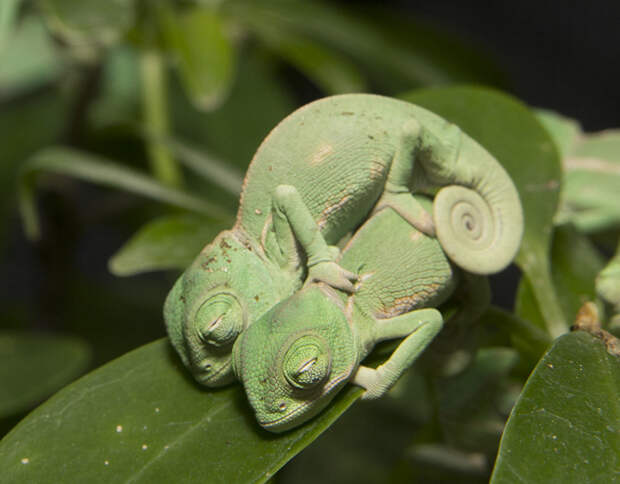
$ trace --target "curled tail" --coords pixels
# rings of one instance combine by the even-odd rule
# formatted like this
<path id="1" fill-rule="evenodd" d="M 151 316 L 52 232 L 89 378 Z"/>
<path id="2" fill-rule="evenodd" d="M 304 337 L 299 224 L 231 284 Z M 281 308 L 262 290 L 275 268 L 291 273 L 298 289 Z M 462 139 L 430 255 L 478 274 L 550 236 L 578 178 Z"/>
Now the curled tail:
<path id="1" fill-rule="evenodd" d="M 447 122 L 441 133 L 431 133 L 426 129 L 423 135 L 419 160 L 431 182 L 443 187 L 438 191 L 433 204 L 433 215 L 437 236 L 448 257 L 456 264 L 467 271 L 476 274 L 491 274 L 504 269 L 516 256 L 523 235 L 523 215 L 518 193 L 510 177 L 497 160 L 476 142 L 462 133 L 461 129 Z"/>

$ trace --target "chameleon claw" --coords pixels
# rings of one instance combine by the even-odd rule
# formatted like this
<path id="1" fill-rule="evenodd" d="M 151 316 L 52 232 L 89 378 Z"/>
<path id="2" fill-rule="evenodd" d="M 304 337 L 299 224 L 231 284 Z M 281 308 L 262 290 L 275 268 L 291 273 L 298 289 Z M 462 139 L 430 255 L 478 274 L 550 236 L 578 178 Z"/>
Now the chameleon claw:
<path id="1" fill-rule="evenodd" d="M 307 280 L 307 283 L 312 282 L 323 282 L 334 288 L 342 290 L 349 293 L 354 293 L 355 289 L 354 282 L 356 282 L 358 278 L 357 274 L 344 269 L 334 262 L 322 262 L 310 268 Z"/>
<path id="2" fill-rule="evenodd" d="M 328 245 L 329 256 L 332 261 L 336 261 L 339 257 L 341 253 L 341 251 L 338 246 L 331 245 L 329 247 Z"/>

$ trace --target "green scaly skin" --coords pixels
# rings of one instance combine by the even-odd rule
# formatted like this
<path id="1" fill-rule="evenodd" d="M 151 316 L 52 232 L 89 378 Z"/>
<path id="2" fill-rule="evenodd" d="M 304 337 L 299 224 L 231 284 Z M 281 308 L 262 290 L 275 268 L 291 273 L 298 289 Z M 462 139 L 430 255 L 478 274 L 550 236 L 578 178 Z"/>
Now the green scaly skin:
<path id="1" fill-rule="evenodd" d="M 247 172 L 236 222 L 231 230 L 223 232 L 203 250 L 176 283 L 166 300 L 164 315 L 171 343 L 199 383 L 213 387 L 232 382 L 231 353 L 232 345 L 241 332 L 280 301 L 292 295 L 306 281 L 322 281 L 334 288 L 352 292 L 355 275 L 333 261 L 335 251 L 330 247 L 365 221 L 373 210 L 389 206 L 422 232 L 436 235 L 450 258 L 465 270 L 485 274 L 501 270 L 511 261 L 519 246 L 523 228 L 520 200 L 511 180 L 496 160 L 473 140 L 435 114 L 409 103 L 375 95 L 353 94 L 326 98 L 300 108 L 276 126 L 259 148 Z M 423 210 L 410 193 L 434 193 L 439 187 L 432 215 Z"/>
<path id="2" fill-rule="evenodd" d="M 390 208 L 380 211 L 365 223 L 343 249 L 340 266 L 360 274 L 356 292 L 351 294 L 336 290 L 322 283 L 313 283 L 278 304 L 259 319 L 239 337 L 233 348 L 233 364 L 236 375 L 242 382 L 260 425 L 273 432 L 280 432 L 302 424 L 322 410 L 345 384 L 350 381 L 367 389 L 363 398 L 376 398 L 384 394 L 413 362 L 441 329 L 443 322 L 440 311 L 433 309 L 452 294 L 458 277 L 437 239 L 425 235 L 414 228 Z M 375 369 L 359 365 L 379 341 L 405 337 L 386 363 Z M 385 244 L 386 235 L 391 243 Z"/>

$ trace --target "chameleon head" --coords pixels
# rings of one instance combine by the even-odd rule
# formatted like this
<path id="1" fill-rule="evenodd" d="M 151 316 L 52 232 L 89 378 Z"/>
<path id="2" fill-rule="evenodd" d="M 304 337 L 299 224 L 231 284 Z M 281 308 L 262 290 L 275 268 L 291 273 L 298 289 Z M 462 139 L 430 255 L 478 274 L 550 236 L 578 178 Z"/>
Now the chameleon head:
<path id="1" fill-rule="evenodd" d="M 310 286 L 278 304 L 248 328 L 237 341 L 233 349 L 233 368 L 237 376 L 242 382 L 260 425 L 273 432 L 281 432 L 302 424 L 320 412 L 331 401 L 338 391 L 350 378 L 357 361 L 357 355 L 352 334 L 339 302 L 332 300 L 317 286 Z"/>
<path id="2" fill-rule="evenodd" d="M 255 256 L 228 232 L 224 232 L 203 250 L 194 262 L 179 279 L 168 296 L 163 310 L 169 336 L 172 344 L 186 366 L 200 384 L 211 387 L 221 386 L 231 382 L 233 378 L 231 359 L 232 346 L 237 338 L 248 324 L 249 314 L 260 311 L 257 287 L 266 292 L 270 289 L 269 278 L 264 277 L 260 264 L 254 264 Z"/>
<path id="3" fill-rule="evenodd" d="M 200 383 L 207 386 L 218 386 L 229 382 L 231 378 L 231 355 L 232 345 L 245 327 L 246 315 L 237 295 L 234 291 L 220 287 L 216 287 L 205 294 L 198 303 L 196 309 L 191 311 L 184 327 L 184 338 L 189 358 L 189 364 L 195 379 Z"/>

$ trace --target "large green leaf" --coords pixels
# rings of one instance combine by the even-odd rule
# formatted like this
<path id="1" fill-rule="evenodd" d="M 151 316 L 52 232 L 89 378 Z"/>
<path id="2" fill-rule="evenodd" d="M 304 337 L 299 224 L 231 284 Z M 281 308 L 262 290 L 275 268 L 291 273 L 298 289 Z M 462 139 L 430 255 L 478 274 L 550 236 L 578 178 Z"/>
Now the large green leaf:
<path id="1" fill-rule="evenodd" d="M 214 238 L 220 231 L 230 227 L 232 223 L 215 222 L 207 218 L 189 215 L 180 215 L 160 218 L 150 222 L 141 228 L 109 261 L 110 272 L 120 276 L 133 275 L 141 272 L 166 269 L 183 269 L 191 263 L 202 248 Z"/>
<path id="2" fill-rule="evenodd" d="M 553 217 L 557 209 L 561 176 L 560 161 L 554 144 L 546 130 L 527 107 L 514 98 L 492 90 L 474 87 L 451 87 L 415 91 L 402 97 L 427 108 L 460 126 L 464 131 L 475 139 L 499 160 L 512 178 L 520 195 L 524 213 L 525 227 L 522 245 L 516 260 L 528 279 L 533 282 L 535 296 L 543 312 L 545 324 L 551 335 L 556 336 L 567 330 L 567 325 L 558 303 L 552 283 L 548 256 L 553 226 Z"/>
<path id="3" fill-rule="evenodd" d="M 572 482 L 587 483 L 608 483 L 617 482 L 620 472 L 620 359 L 607 353 L 603 343 L 586 332 L 577 332 L 560 337 L 541 361 L 529 379 L 520 398 L 513 410 L 504 432 L 491 484 L 522 482 L 547 484 Z"/>
<path id="4" fill-rule="evenodd" d="M 85 370 L 90 358 L 90 349 L 83 341 L 74 337 L 32 333 L 0 331 L 0 418 L 25 410 L 37 403 L 78 376 Z"/>
<path id="5" fill-rule="evenodd" d="M 142 482 L 146 483 L 171 482 L 265 482 L 283 465 L 331 424 L 360 394 L 362 390 L 352 387 L 341 393 L 329 408 L 307 425 L 278 436 L 266 432 L 257 425 L 240 386 L 234 385 L 215 391 L 203 390 L 189 378 L 165 340 L 159 340 L 136 350 L 91 373 L 60 392 L 34 411 L 0 442 L 0 464 L 4 482 Z"/>
<path id="6" fill-rule="evenodd" d="M 209 110 L 219 105 L 231 87 L 235 60 L 235 50 L 226 31 L 226 27 L 215 9 L 197 6 L 180 12 L 163 7 L 158 10 L 165 42 L 165 46 L 177 63 L 182 82 L 187 93 L 196 107 Z"/>
<path id="7" fill-rule="evenodd" d="M 124 190 L 144 196 L 182 208 L 221 219 L 226 219 L 230 217 L 230 213 L 202 199 L 188 193 L 164 186 L 146 175 L 124 166 L 95 155 L 67 148 L 53 147 L 39 152 L 29 159 L 23 167 L 19 186 L 20 207 L 27 233 L 32 237 L 37 237 L 39 230 L 38 218 L 36 213 L 34 191 L 37 176 L 42 172 L 72 176 L 87 181 L 110 187 Z"/>

